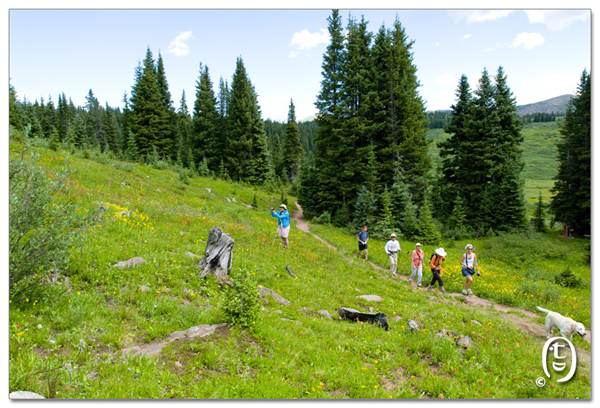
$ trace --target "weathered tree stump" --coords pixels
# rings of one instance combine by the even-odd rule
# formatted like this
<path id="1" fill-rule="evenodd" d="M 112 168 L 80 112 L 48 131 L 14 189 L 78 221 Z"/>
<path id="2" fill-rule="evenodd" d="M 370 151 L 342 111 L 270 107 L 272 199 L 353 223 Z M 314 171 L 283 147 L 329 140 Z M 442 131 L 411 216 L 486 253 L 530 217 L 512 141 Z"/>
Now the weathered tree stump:
<path id="1" fill-rule="evenodd" d="M 219 283 L 229 283 L 228 274 L 230 272 L 232 264 L 232 250 L 235 242 L 231 236 L 225 233 L 218 226 L 210 229 L 204 257 L 200 262 L 198 266 L 200 270 L 199 273 L 199 278 L 205 278 L 209 273 L 213 272 L 216 278 Z"/>
<path id="2" fill-rule="evenodd" d="M 387 332 L 388 328 L 387 318 L 385 314 L 381 312 L 375 313 L 366 313 L 359 311 L 355 309 L 344 307 L 342 307 L 337 310 L 340 317 L 351 320 L 355 321 L 366 322 L 373 324 L 377 324 L 378 326 L 384 328 Z"/>

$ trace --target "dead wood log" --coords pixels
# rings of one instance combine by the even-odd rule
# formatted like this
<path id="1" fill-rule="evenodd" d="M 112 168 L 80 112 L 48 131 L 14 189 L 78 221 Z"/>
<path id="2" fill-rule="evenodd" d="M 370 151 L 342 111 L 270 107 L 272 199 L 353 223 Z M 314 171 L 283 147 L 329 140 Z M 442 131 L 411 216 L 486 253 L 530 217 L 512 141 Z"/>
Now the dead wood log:
<path id="1" fill-rule="evenodd" d="M 287 273 L 293 278 L 297 278 L 297 274 L 296 276 L 291 270 L 290 266 L 288 265 L 287 264 L 286 269 Z"/>
<path id="2" fill-rule="evenodd" d="M 209 273 L 213 273 L 219 283 L 229 283 L 228 275 L 232 266 L 232 251 L 234 244 L 234 240 L 230 235 L 225 233 L 218 226 L 210 229 L 204 257 L 200 262 L 198 266 L 200 270 L 199 273 L 199 278 L 205 278 Z"/>
<path id="3" fill-rule="evenodd" d="M 381 312 L 375 313 L 366 313 L 359 311 L 355 309 L 344 307 L 338 308 L 338 313 L 342 318 L 354 321 L 366 322 L 377 325 L 383 328 L 387 331 L 388 327 L 387 319 L 385 314 Z"/>

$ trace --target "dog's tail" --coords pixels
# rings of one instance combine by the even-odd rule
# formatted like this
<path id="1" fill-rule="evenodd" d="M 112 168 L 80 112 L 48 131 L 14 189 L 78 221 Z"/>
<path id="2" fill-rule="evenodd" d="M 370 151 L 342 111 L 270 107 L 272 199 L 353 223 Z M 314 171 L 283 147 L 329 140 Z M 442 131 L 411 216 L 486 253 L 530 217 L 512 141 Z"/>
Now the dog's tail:
<path id="1" fill-rule="evenodd" d="M 543 312 L 546 313 L 550 313 L 550 311 L 542 308 L 538 306 L 536 306 L 537 308 L 538 309 Z"/>

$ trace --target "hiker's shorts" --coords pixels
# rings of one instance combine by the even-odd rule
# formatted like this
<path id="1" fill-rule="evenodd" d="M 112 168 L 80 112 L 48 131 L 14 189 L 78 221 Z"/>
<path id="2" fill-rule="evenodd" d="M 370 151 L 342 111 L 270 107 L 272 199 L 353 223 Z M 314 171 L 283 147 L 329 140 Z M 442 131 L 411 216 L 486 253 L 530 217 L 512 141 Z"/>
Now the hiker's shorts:
<path id="1" fill-rule="evenodd" d="M 283 238 L 287 238 L 289 234 L 290 228 L 290 226 L 284 228 L 280 225 L 279 224 L 278 231 L 278 235 Z"/>
<path id="2" fill-rule="evenodd" d="M 367 250 L 368 248 L 368 244 L 364 244 L 364 245 L 360 243 L 359 242 L 358 247 L 359 251 Z"/>
<path id="3" fill-rule="evenodd" d="M 472 277 L 476 272 L 476 270 L 474 269 L 467 269 L 469 268 L 462 267 L 462 272 L 463 276 L 468 277 Z"/>

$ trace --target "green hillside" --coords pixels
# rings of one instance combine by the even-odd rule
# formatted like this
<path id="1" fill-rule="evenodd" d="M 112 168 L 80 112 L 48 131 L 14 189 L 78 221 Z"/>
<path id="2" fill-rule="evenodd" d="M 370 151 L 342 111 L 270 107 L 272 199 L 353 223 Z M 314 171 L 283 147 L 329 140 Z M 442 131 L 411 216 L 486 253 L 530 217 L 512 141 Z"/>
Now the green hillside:
<path id="1" fill-rule="evenodd" d="M 590 344 L 578 337 L 573 339 L 579 356 L 576 378 L 564 384 L 551 379 L 544 388 L 534 384 L 543 373 L 539 358 L 544 342 L 543 317 L 531 318 L 518 311 L 508 313 L 488 307 L 469 306 L 462 297 L 419 290 L 358 259 L 345 258 L 355 253 L 355 237 L 331 226 L 311 225 L 311 230 L 339 248 L 334 250 L 292 224 L 289 249 L 284 250 L 275 234 L 277 223 L 267 209 L 280 205 L 280 197 L 250 186 L 202 177 L 181 178 L 173 167 L 161 170 L 145 165 L 119 162 L 103 155 L 84 156 L 37 147 L 41 163 L 51 177 L 67 163 L 74 169 L 66 191 L 56 197 L 55 205 L 72 201 L 84 212 L 104 207 L 101 217 L 85 231 L 83 245 L 70 249 L 70 265 L 66 270 L 40 272 L 48 283 L 45 294 L 11 303 L 9 333 L 10 391 L 29 390 L 50 398 L 79 399 L 395 399 L 441 398 L 496 399 L 591 398 Z M 534 311 L 537 304 L 568 315 L 590 327 L 590 270 L 584 241 L 559 239 L 554 233 L 485 238 L 475 241 L 483 276 L 472 285 L 475 293 L 499 303 Z M 185 255 L 187 251 L 203 257 L 209 230 L 218 225 L 235 240 L 231 280 L 239 282 L 247 271 L 254 285 L 269 288 L 291 303 L 279 305 L 273 296 L 264 295 L 258 316 L 247 329 L 231 325 L 220 326 L 209 336 L 166 341 L 170 335 L 200 325 L 215 325 L 227 321 L 223 293 L 227 291 L 212 277 L 198 279 L 198 260 Z M 459 292 L 463 281 L 457 263 L 466 242 L 444 242 L 448 255 L 445 277 L 448 292 Z M 390 329 L 338 319 L 338 307 L 386 313 Z M 583 282 L 579 288 L 568 288 L 555 284 L 555 276 L 568 267 Z M 386 267 L 382 241 L 369 241 L 372 259 L 379 267 Z M 124 348 L 160 346 L 163 352 L 153 356 L 124 354 Z M 542 143 L 551 129 L 535 128 L 527 138 L 540 143 L 539 151 L 551 156 Z M 118 269 L 112 265 L 139 256 L 147 262 L 134 268 Z M 454 344 L 462 336 L 473 338 L 473 346 L 465 350 Z M 400 254 L 399 273 L 408 274 L 408 254 Z M 22 144 L 10 141 L 10 158 L 21 155 Z M 407 320 L 418 316 L 421 329 L 410 331 Z M 552 175 L 550 157 L 540 162 L 549 169 L 539 183 Z M 381 302 L 363 300 L 360 295 L 379 295 Z M 455 336 L 435 336 L 442 330 L 455 331 Z M 290 211 L 295 210 L 294 197 L 287 197 Z M 405 253 L 414 243 L 401 242 Z M 296 279 L 285 273 L 288 264 Z M 435 248 L 424 246 L 428 256 Z M 424 270 L 424 282 L 432 275 Z M 257 203 L 252 210 L 243 205 Z M 325 309 L 333 318 L 321 315 Z"/>
<path id="2" fill-rule="evenodd" d="M 524 139 L 522 146 L 525 166 L 521 174 L 525 183 L 524 191 L 528 206 L 527 207 L 529 216 L 533 213 L 533 207 L 538 198 L 540 191 L 544 201 L 548 202 L 550 198 L 550 190 L 554 184 L 553 177 L 557 174 L 558 162 L 556 145 L 560 138 L 558 127 L 558 122 L 541 122 L 536 123 L 525 123 L 522 132 Z M 449 137 L 442 129 L 430 129 L 427 136 L 432 141 L 429 152 L 435 167 L 439 161 L 439 150 L 436 143 Z"/>

